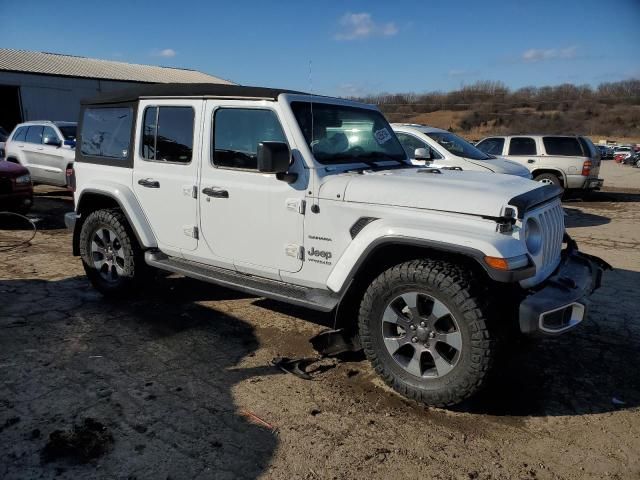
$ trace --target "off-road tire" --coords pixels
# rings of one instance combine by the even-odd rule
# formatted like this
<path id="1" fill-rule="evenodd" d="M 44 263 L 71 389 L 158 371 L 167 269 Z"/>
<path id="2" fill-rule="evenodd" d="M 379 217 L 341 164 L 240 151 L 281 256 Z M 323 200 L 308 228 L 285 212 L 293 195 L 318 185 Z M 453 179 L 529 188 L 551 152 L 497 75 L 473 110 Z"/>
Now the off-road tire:
<path id="1" fill-rule="evenodd" d="M 79 242 L 81 259 L 87 276 L 94 287 L 105 296 L 116 298 L 126 296 L 134 291 L 148 271 L 142 251 L 132 230 L 124 214 L 118 209 L 102 209 L 90 213 L 82 224 Z M 124 261 L 122 266 L 123 275 L 118 276 L 117 281 L 109 282 L 104 279 L 94 265 L 91 250 L 91 243 L 96 231 L 102 228 L 108 228 L 116 234 L 123 252 Z"/>
<path id="2" fill-rule="evenodd" d="M 359 313 L 359 334 L 365 354 L 375 370 L 387 384 L 402 395 L 430 406 L 447 407 L 460 403 L 478 392 L 484 383 L 492 366 L 497 348 L 497 334 L 486 319 L 486 308 L 482 307 L 480 287 L 476 288 L 470 274 L 457 265 L 444 261 L 426 259 L 409 261 L 395 266 L 380 274 L 369 286 L 362 300 Z M 441 377 L 428 378 L 413 376 L 396 363 L 384 344 L 382 329 L 382 317 L 389 303 L 400 294 L 409 291 L 420 291 L 438 300 L 448 308 L 458 324 L 462 339 L 457 363 L 449 373 Z"/>
<path id="3" fill-rule="evenodd" d="M 561 187 L 562 187 L 562 183 L 558 177 L 557 175 L 550 173 L 541 173 L 543 174 L 536 175 L 536 177 L 532 180 L 539 182 L 550 183 L 556 186 Z"/>

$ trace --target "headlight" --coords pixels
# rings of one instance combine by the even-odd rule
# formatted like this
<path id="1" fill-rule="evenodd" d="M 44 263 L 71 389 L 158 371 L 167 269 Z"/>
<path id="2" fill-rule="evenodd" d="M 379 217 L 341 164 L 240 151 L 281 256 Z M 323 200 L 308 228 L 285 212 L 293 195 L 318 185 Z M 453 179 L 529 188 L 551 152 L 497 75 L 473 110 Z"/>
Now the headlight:
<path id="1" fill-rule="evenodd" d="M 20 176 L 15 179 L 15 183 L 18 185 L 22 185 L 29 184 L 31 183 L 31 179 L 30 174 L 25 174 Z"/>
<path id="2" fill-rule="evenodd" d="M 542 247 L 542 243 L 543 239 L 539 224 L 534 218 L 530 218 L 526 221 L 525 228 L 525 241 L 528 251 L 533 255 L 537 255 Z"/>

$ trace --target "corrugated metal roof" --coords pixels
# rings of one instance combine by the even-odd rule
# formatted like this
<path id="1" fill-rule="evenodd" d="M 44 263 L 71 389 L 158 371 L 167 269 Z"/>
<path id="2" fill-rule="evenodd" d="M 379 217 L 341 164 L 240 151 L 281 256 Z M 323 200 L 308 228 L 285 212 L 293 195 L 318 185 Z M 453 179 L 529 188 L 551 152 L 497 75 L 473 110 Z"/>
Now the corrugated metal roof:
<path id="1" fill-rule="evenodd" d="M 132 81 L 154 83 L 212 83 L 233 84 L 232 82 L 197 71 L 166 67 L 136 64 L 51 53 L 29 51 L 9 49 L 0 49 L 0 70 L 31 73 L 110 80 Z"/>

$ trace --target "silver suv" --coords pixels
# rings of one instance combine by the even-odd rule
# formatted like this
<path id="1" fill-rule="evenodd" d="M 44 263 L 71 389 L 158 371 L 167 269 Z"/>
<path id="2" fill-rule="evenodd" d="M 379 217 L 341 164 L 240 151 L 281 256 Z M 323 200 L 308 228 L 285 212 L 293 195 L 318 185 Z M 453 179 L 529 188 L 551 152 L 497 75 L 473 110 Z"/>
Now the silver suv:
<path id="1" fill-rule="evenodd" d="M 566 190 L 599 190 L 603 184 L 603 180 L 598 177 L 600 165 L 600 155 L 591 140 L 582 136 L 543 135 L 514 135 L 512 136 L 496 136 L 488 137 L 477 143 L 477 148 L 490 155 L 498 155 L 520 163 L 528 168 L 531 172 L 534 180 L 562 187 Z"/>
<path id="2" fill-rule="evenodd" d="M 15 127 L 4 147 L 6 160 L 25 166 L 30 172 L 33 182 L 57 186 L 67 186 L 67 177 L 73 166 L 75 155 L 76 122 L 31 121 L 19 124 Z"/>

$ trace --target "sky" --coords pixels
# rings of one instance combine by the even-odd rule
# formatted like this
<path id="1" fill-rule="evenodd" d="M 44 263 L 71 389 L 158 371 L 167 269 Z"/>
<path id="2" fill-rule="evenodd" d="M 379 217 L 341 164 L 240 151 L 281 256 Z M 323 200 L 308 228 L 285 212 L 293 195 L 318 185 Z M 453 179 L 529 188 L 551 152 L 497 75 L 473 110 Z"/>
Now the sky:
<path id="1" fill-rule="evenodd" d="M 363 0 L 323 1 L 207 1 L 65 0 L 56 2 L 0 0 L 0 47 L 61 53 L 127 62 L 195 69 L 245 85 L 289 88 L 330 95 L 353 96 L 385 92 L 449 91 L 482 80 L 498 80 L 513 88 L 571 83 L 596 85 L 600 83 L 640 77 L 640 0 L 533 0 L 367 1 Z"/>

